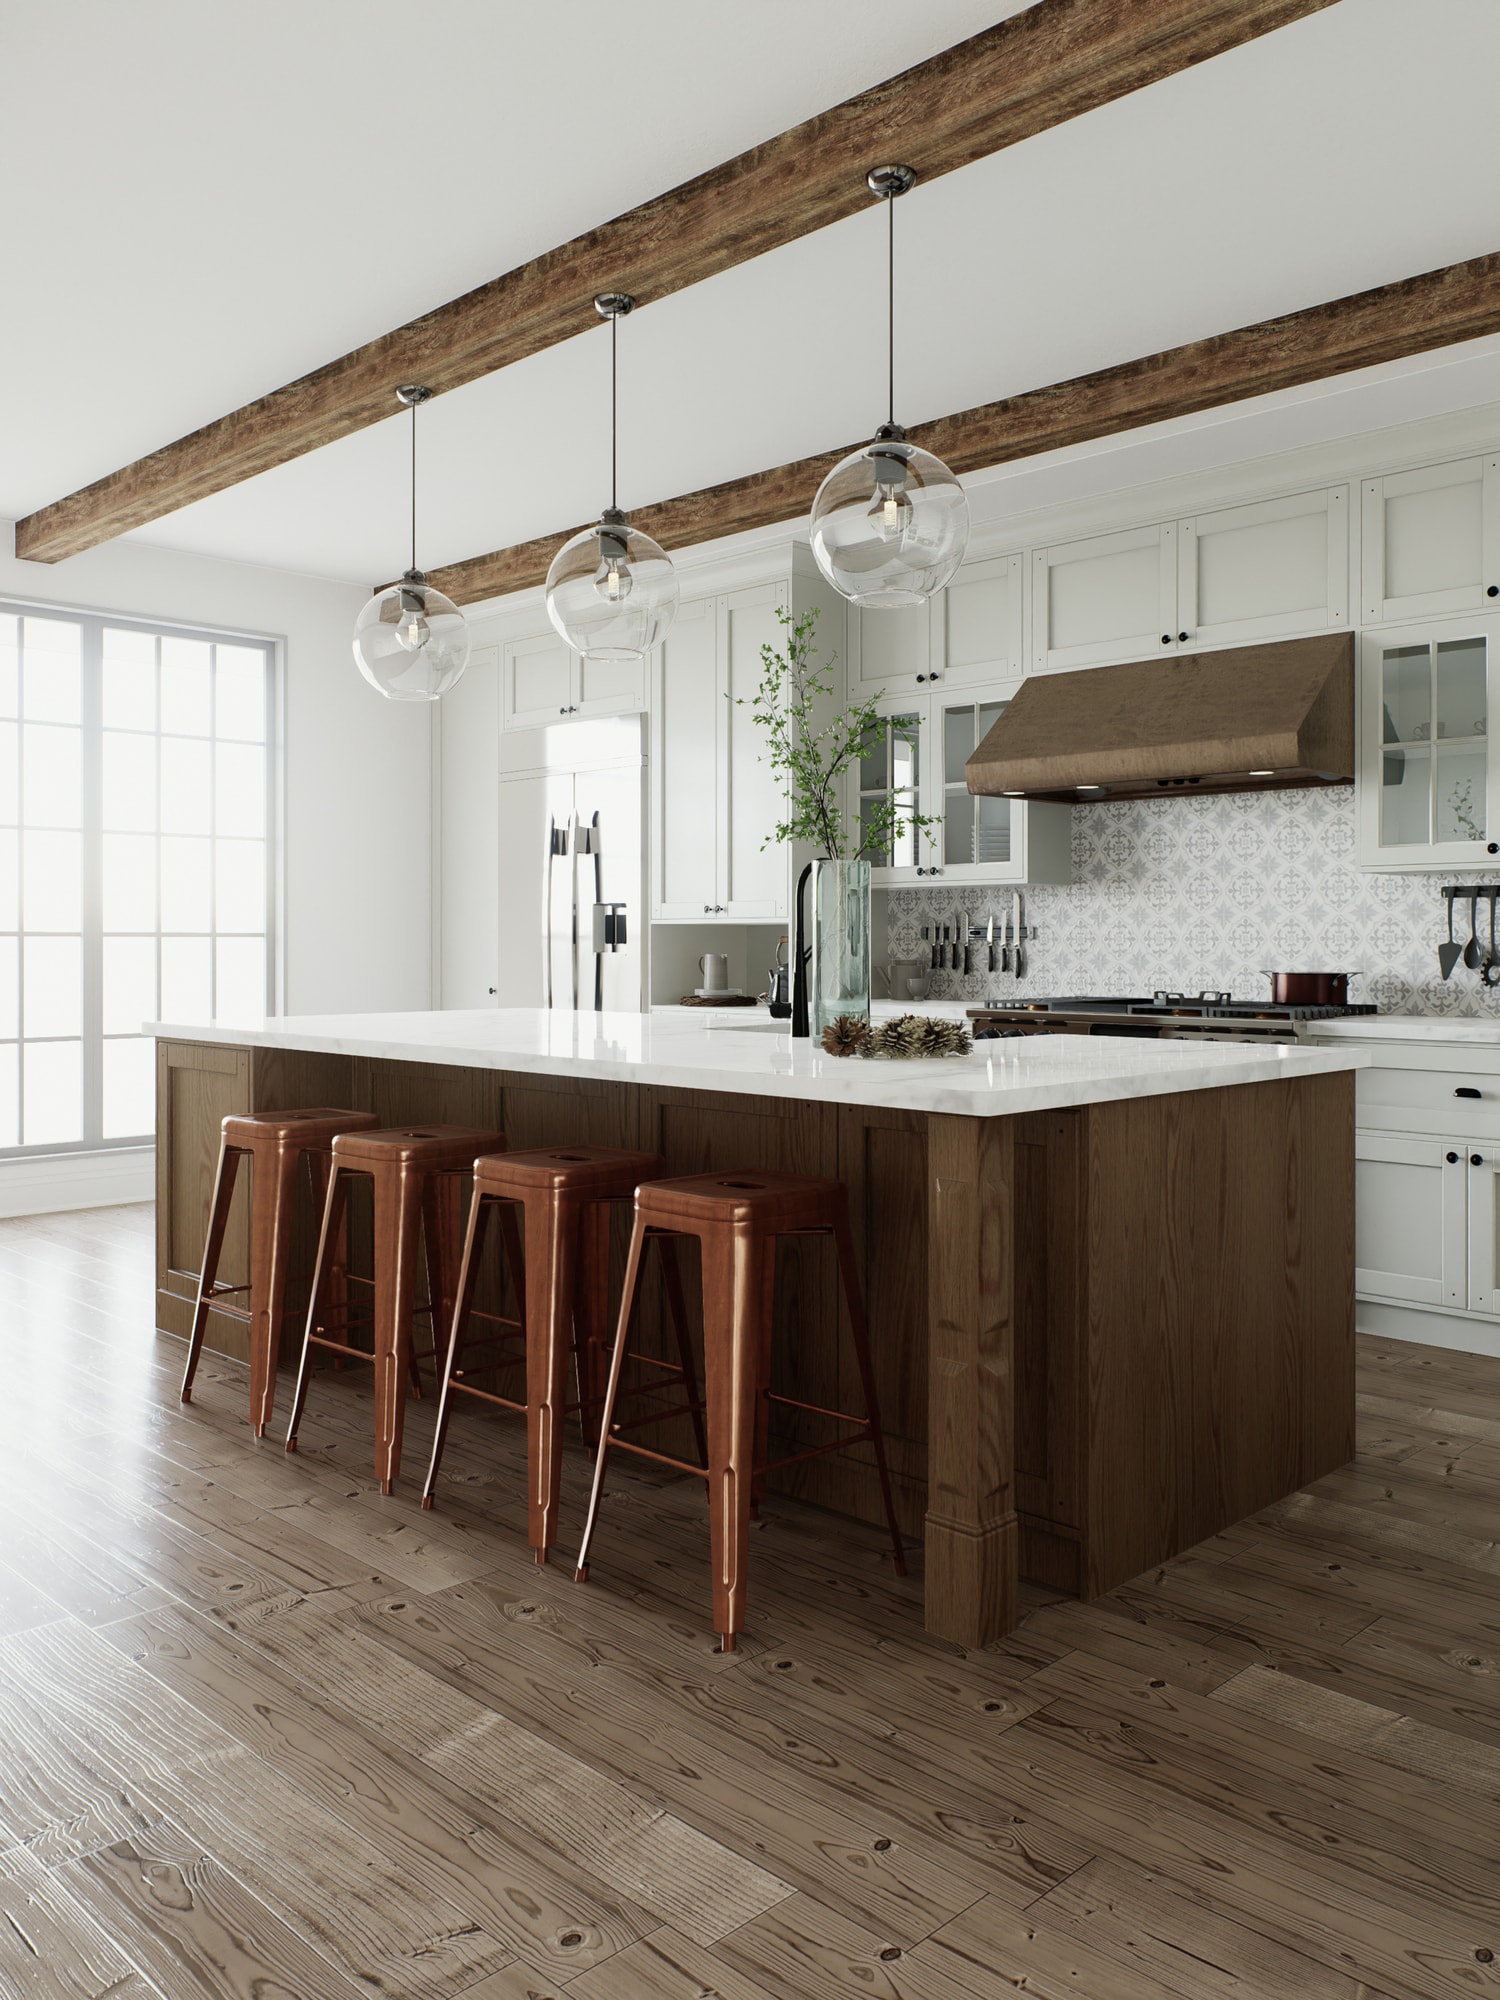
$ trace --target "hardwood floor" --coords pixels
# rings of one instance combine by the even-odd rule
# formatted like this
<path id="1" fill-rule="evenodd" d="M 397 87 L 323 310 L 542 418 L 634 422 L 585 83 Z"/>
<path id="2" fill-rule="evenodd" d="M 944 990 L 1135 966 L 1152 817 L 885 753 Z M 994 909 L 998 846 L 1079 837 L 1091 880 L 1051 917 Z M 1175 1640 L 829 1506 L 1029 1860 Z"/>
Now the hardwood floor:
<path id="1" fill-rule="evenodd" d="M 1500 1362 L 1388 1342 L 1362 1342 L 1359 1458 L 1349 1467 L 1087 1606 L 1030 1592 L 1026 1622 L 1001 1646 L 970 1655 L 923 1635 L 917 1583 L 893 1581 L 876 1532 L 776 1499 L 756 1535 L 750 1626 L 736 1656 L 712 1652 L 702 1488 L 615 1466 L 588 1587 L 528 1557 L 519 1423 L 459 1412 L 434 1514 L 417 1509 L 432 1401 L 409 1409 L 407 1471 L 389 1501 L 373 1487 L 368 1371 L 320 1379 L 294 1460 L 273 1439 L 250 1436 L 244 1368 L 206 1352 L 191 1409 L 177 1405 L 183 1345 L 155 1332 L 149 1209 L 0 1222 L 0 1501 L 0 1995 L 6 2000 L 285 2000 L 451 2000 L 975 2000 L 1022 1991 L 1036 2000 L 1435 2000 L 1500 1991 Z M 564 1491 L 570 1536 L 581 1521 L 584 1464 L 575 1452 Z"/>

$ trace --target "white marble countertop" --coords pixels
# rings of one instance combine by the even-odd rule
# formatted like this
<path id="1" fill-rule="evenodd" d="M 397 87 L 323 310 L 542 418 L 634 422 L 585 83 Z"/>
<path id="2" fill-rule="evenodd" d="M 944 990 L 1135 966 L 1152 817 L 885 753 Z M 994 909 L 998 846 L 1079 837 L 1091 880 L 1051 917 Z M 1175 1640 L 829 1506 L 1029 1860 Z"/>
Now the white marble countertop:
<path id="1" fill-rule="evenodd" d="M 1357 1069 L 1370 1059 L 1358 1049 L 1041 1036 L 979 1042 L 967 1057 L 892 1062 L 832 1058 L 809 1040 L 794 1044 L 787 1029 L 761 1011 L 676 1009 L 651 1015 L 511 1009 L 273 1017 L 246 1026 L 150 1023 L 147 1031 L 164 1039 L 225 1045 L 274 1047 L 387 1060 L 442 1064 L 962 1115 L 994 1116 Z"/>
<path id="2" fill-rule="evenodd" d="M 1310 1041 L 1340 1043 L 1369 1041 L 1480 1046 L 1500 1046 L 1500 1018 L 1486 1019 L 1392 1014 L 1372 1016 L 1355 1016 L 1306 1024 L 1304 1032 Z"/>

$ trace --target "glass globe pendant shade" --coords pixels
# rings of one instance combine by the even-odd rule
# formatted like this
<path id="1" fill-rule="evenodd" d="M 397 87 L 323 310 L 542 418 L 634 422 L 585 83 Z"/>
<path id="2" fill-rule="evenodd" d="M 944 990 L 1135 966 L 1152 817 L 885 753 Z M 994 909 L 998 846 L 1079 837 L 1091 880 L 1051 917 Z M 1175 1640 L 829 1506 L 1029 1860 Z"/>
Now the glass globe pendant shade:
<path id="1" fill-rule="evenodd" d="M 370 599 L 358 615 L 353 637 L 353 654 L 362 676 L 386 698 L 405 701 L 434 701 L 454 686 L 467 666 L 470 647 L 469 630 L 460 609 L 413 569 L 398 584 Z"/>
<path id="2" fill-rule="evenodd" d="M 811 514 L 810 545 L 821 572 L 844 597 L 863 608 L 897 608 L 922 604 L 949 581 L 964 556 L 969 532 L 969 509 L 960 481 L 940 459 L 907 442 L 900 425 L 884 424 L 873 443 L 848 455 L 828 474 L 817 492 Z"/>
<path id="3" fill-rule="evenodd" d="M 606 508 L 599 523 L 579 532 L 562 545 L 551 563 L 546 584 L 546 605 L 552 624 L 572 648 L 588 660 L 623 662 L 640 658 L 663 639 L 676 613 L 679 599 L 678 575 L 664 549 L 631 525 L 621 509 Z"/>

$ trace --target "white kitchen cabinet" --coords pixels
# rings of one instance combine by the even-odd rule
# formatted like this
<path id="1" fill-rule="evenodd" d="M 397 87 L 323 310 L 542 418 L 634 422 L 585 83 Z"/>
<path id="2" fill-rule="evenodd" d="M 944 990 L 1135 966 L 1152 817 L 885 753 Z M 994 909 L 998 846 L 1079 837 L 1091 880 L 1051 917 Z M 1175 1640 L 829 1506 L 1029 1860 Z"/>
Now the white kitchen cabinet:
<path id="1" fill-rule="evenodd" d="M 1349 487 L 1339 485 L 1181 519 L 1177 524 L 1177 644 L 1185 651 L 1347 628 L 1349 621 Z"/>
<path id="2" fill-rule="evenodd" d="M 786 583 L 757 584 L 684 604 L 654 661 L 652 681 L 654 920 L 734 923 L 787 921 L 790 910 L 790 855 L 773 837 L 786 812 L 781 782 L 766 759 L 764 734 L 751 713 L 762 672 L 761 647 L 782 645 L 784 631 L 775 613 L 789 598 Z"/>
<path id="3" fill-rule="evenodd" d="M 1497 1200 L 1500 1196 L 1500 1149 L 1473 1142 L 1464 1156 L 1468 1187 L 1468 1310 L 1493 1316 L 1500 1313 L 1500 1236 L 1497 1230 Z"/>
<path id="4" fill-rule="evenodd" d="M 1177 647 L 1177 526 L 1169 521 L 1032 550 L 1032 667 L 1044 671 L 1064 670 L 1143 657 Z"/>
<path id="5" fill-rule="evenodd" d="M 1067 806 L 970 795 L 963 772 L 968 756 L 1003 713 L 1017 682 L 999 687 L 886 699 L 878 705 L 881 725 L 871 737 L 853 774 L 862 825 L 881 802 L 894 797 L 902 819 L 887 861 L 871 866 L 875 886 L 898 886 L 929 878 L 978 886 L 1071 881 L 1071 815 Z M 918 829 L 909 815 L 926 815 L 939 823 L 931 828 Z"/>
<path id="6" fill-rule="evenodd" d="M 1363 866 L 1387 870 L 1483 866 L 1500 848 L 1500 777 L 1487 747 L 1496 649 L 1500 641 L 1500 614 L 1362 633 L 1358 697 L 1356 810 L 1359 860 Z"/>
<path id="7" fill-rule="evenodd" d="M 651 714 L 652 784 L 653 915 L 660 920 L 683 920 L 712 915 L 721 901 L 719 807 L 723 760 L 719 740 L 725 702 L 719 671 L 716 600 L 684 601 L 653 661 Z"/>
<path id="8" fill-rule="evenodd" d="M 1356 1291 L 1359 1296 L 1426 1306 L 1467 1309 L 1469 1298 L 1468 1239 L 1469 1177 L 1468 1152 L 1462 1141 L 1362 1130 L 1356 1132 Z"/>
<path id="9" fill-rule="evenodd" d="M 502 727 L 507 730 L 547 726 L 556 722 L 638 712 L 645 706 L 646 669 L 643 661 L 612 662 L 584 660 L 550 626 L 546 632 L 511 640 L 504 645 L 501 683 Z"/>
<path id="10" fill-rule="evenodd" d="M 916 692 L 932 686 L 984 685 L 1018 677 L 1023 671 L 1024 558 L 1014 554 L 964 562 L 948 586 L 922 607 L 864 612 L 851 605 L 846 616 L 850 697 Z"/>
<path id="11" fill-rule="evenodd" d="M 499 757 L 501 648 L 480 646 L 474 650 L 465 673 L 435 707 L 436 790 L 434 881 L 438 920 L 434 974 L 435 1005 L 445 1008 L 494 1007 L 502 952 L 499 823 Z"/>
<path id="12" fill-rule="evenodd" d="M 1486 456 L 1452 461 L 1364 481 L 1361 490 L 1361 601 L 1363 622 L 1370 624 L 1475 611 L 1500 596 L 1500 457 Z"/>

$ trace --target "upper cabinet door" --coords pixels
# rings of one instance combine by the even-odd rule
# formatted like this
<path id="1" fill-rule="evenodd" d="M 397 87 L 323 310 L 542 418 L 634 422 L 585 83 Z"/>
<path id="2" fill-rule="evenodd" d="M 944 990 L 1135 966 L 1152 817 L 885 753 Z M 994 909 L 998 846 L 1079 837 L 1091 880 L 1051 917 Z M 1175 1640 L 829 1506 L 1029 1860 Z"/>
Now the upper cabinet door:
<path id="1" fill-rule="evenodd" d="M 1500 783 L 1488 747 L 1500 615 L 1365 632 L 1362 636 L 1358 697 L 1357 808 L 1359 859 L 1363 865 L 1384 870 L 1485 866 L 1500 837 Z"/>
<path id="2" fill-rule="evenodd" d="M 503 649 L 502 678 L 502 725 L 505 729 L 540 727 L 572 714 L 577 700 L 575 666 L 576 654 L 558 634 L 550 630 L 545 634 L 507 642 Z"/>
<path id="3" fill-rule="evenodd" d="M 930 777 L 930 704 L 927 696 L 897 696 L 882 701 L 875 727 L 866 734 L 859 759 L 851 773 L 851 801 L 859 831 L 859 845 L 870 860 L 873 886 L 900 886 L 939 873 L 941 838 L 938 828 L 922 833 L 913 822 L 916 815 L 940 815 L 942 787 Z M 869 843 L 872 821 L 888 803 L 895 810 L 894 836 L 879 850 Z"/>
<path id="4" fill-rule="evenodd" d="M 978 692 L 976 699 L 960 700 L 953 696 L 932 698 L 933 759 L 941 761 L 932 786 L 940 801 L 928 809 L 941 815 L 940 851 L 942 875 L 956 882 L 998 884 L 1071 881 L 1071 808 L 1053 803 L 1030 804 L 1003 796 L 970 794 L 964 770 L 969 756 L 1004 714 L 1016 683 L 1009 688 Z"/>
<path id="5" fill-rule="evenodd" d="M 849 691 L 851 698 L 876 698 L 886 693 L 911 692 L 926 685 L 933 662 L 932 606 L 863 611 L 852 605 L 847 610 L 847 636 Z"/>
<path id="6" fill-rule="evenodd" d="M 644 659 L 625 661 L 598 661 L 577 657 L 574 700 L 577 704 L 576 715 L 580 718 L 640 712 L 646 705 L 645 695 L 647 671 Z"/>
<path id="7" fill-rule="evenodd" d="M 716 651 L 716 599 L 683 602 L 653 662 L 652 736 L 653 864 L 653 916 L 667 920 L 712 916 L 721 903 L 719 857 L 719 736 L 725 704 Z"/>
<path id="8" fill-rule="evenodd" d="M 1500 597 L 1500 457 L 1484 457 L 1451 462 L 1366 481 L 1362 484 L 1362 618 L 1367 623 L 1470 611 Z"/>
<path id="9" fill-rule="evenodd" d="M 1012 555 L 962 564 L 949 586 L 931 600 L 928 680 L 940 687 L 970 685 L 1016 679 L 1024 672 L 1023 643 L 1023 557 Z"/>
<path id="10" fill-rule="evenodd" d="M 1179 646 L 1176 593 L 1176 524 L 1162 523 L 1033 551 L 1032 669 L 1057 670 L 1111 663 L 1158 654 Z"/>
<path id="11" fill-rule="evenodd" d="M 1192 517 L 1178 522 L 1178 645 L 1183 650 L 1251 642 L 1287 634 L 1346 628 L 1349 622 L 1349 488 L 1343 485 Z"/>
<path id="12" fill-rule="evenodd" d="M 786 817 L 787 805 L 783 784 L 767 760 L 768 746 L 764 731 L 752 716 L 761 676 L 763 645 L 780 650 L 785 636 L 776 612 L 787 600 L 784 586 L 770 583 L 727 593 L 718 599 L 718 652 L 727 700 L 721 700 L 720 736 L 728 799 L 720 834 L 725 843 L 722 875 L 724 914 L 731 920 L 785 920 L 789 910 L 789 849 L 775 840 L 775 827 Z"/>

